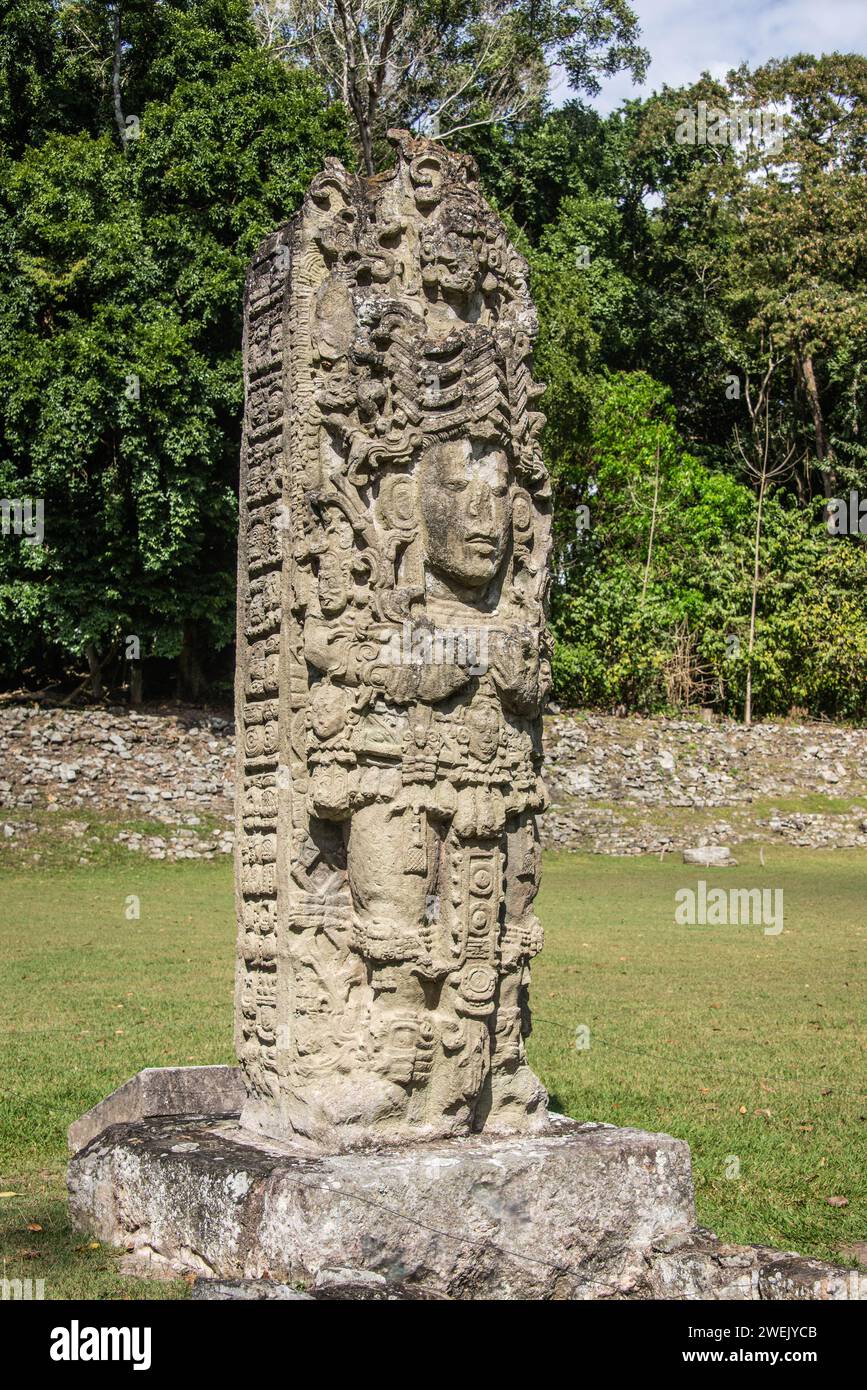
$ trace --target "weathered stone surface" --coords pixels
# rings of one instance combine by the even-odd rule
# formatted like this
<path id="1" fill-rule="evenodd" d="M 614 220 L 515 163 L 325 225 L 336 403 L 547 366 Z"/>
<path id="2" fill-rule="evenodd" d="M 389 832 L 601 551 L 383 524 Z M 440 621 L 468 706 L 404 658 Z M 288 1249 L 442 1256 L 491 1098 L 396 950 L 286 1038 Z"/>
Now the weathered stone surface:
<path id="1" fill-rule="evenodd" d="M 192 1287 L 190 1297 L 194 1301 L 313 1301 L 313 1295 L 289 1285 L 270 1280 L 236 1279 L 218 1279 L 198 1277 Z"/>
<path id="2" fill-rule="evenodd" d="M 235 1067 L 214 1065 L 143 1069 L 68 1127 L 68 1145 L 73 1154 L 83 1148 L 109 1126 L 137 1121 L 150 1117 L 172 1115 L 230 1115 L 239 1113 L 246 1095 L 239 1069 Z"/>
<path id="3" fill-rule="evenodd" d="M 780 1252 L 767 1247 L 729 1245 L 720 1241 L 710 1232 L 699 1229 L 686 1238 L 676 1237 L 666 1242 L 657 1242 L 649 1261 L 646 1285 L 648 1296 L 661 1299 L 808 1301 L 867 1300 L 867 1275 L 803 1257 L 792 1252 Z"/>
<path id="4" fill-rule="evenodd" d="M 346 1267 L 457 1298 L 549 1298 L 613 1296 L 636 1285 L 653 1242 L 673 1233 L 687 1234 L 695 1223 L 688 1146 L 670 1137 L 605 1126 L 585 1126 L 554 1118 L 548 1135 L 501 1137 L 481 1136 L 324 1156 L 253 1136 L 229 1121 L 187 1122 L 152 1120 L 107 1131 L 73 1159 L 69 1169 L 70 1213 L 77 1228 L 132 1250 L 142 1272 L 189 1272 L 221 1278 L 269 1278 L 290 1284 L 313 1283 L 321 1271 Z"/>
<path id="5" fill-rule="evenodd" d="M 554 1117 L 549 1136 L 477 1137 L 323 1156 L 245 1132 L 229 1120 L 151 1120 L 109 1129 L 73 1159 L 69 1169 L 70 1211 L 76 1228 L 128 1249 L 124 1271 L 152 1276 L 194 1272 L 200 1276 L 195 1298 L 430 1299 L 585 1299 L 836 1300 L 867 1299 L 867 1275 L 762 1247 L 729 1246 L 695 1224 L 688 1148 L 668 1136 L 606 1126 L 580 1125 Z"/>
<path id="6" fill-rule="evenodd" d="M 191 1292 L 191 1299 L 198 1301 L 415 1301 L 443 1300 L 446 1296 L 433 1293 L 421 1287 L 389 1282 L 380 1276 L 372 1276 L 356 1270 L 325 1271 L 323 1273 L 340 1277 L 317 1278 L 309 1289 L 303 1290 L 270 1280 L 256 1279 L 221 1280 L 202 1278 L 196 1279 Z"/>
<path id="7" fill-rule="evenodd" d="M 546 625 L 551 516 L 531 361 L 537 327 L 525 265 L 482 196 L 475 162 L 434 142 L 392 132 L 398 163 L 391 173 L 361 179 L 329 159 L 293 221 L 267 239 L 251 264 L 245 296 L 245 410 L 241 478 L 236 708 L 238 779 L 236 857 L 239 936 L 237 1050 L 248 1088 L 243 1124 L 266 1135 L 303 1137 L 328 1150 L 376 1139 L 420 1139 L 478 1132 L 530 1132 L 545 1125 L 546 1092 L 527 1064 L 529 962 L 543 942 L 533 905 L 539 878 L 541 711 L 550 688 L 550 641 Z"/>

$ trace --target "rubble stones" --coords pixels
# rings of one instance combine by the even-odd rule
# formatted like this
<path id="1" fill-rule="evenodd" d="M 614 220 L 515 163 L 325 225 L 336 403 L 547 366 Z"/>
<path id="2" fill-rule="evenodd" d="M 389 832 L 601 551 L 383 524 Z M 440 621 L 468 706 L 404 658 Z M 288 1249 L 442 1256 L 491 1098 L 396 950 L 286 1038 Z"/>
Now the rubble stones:
<path id="1" fill-rule="evenodd" d="M 0 710 L 0 806 L 4 810 L 2 837 L 19 842 L 38 831 L 38 824 L 19 815 L 28 808 L 63 812 L 60 834 L 83 837 L 88 823 L 68 818 L 83 811 L 115 817 L 119 822 L 161 822 L 166 828 L 161 835 L 138 829 L 118 829 L 113 839 L 131 851 L 164 860 L 215 858 L 230 855 L 233 849 L 234 727 L 230 719 L 196 710 L 174 714 L 55 709 L 12 704 Z M 225 823 L 219 831 L 201 825 L 203 817 Z"/>
<path id="2" fill-rule="evenodd" d="M 748 728 L 733 721 L 706 722 L 694 719 L 624 718 L 582 713 L 550 715 L 545 720 L 545 778 L 552 804 L 541 822 L 546 847 L 621 855 L 678 852 L 703 844 L 735 846 L 747 842 L 780 842 L 811 848 L 867 848 L 867 730 L 840 725 L 758 724 Z M 792 812 L 786 805 L 800 798 L 806 807 Z"/>
<path id="3" fill-rule="evenodd" d="M 867 731 L 839 725 L 759 724 L 749 729 L 733 722 L 705 723 L 690 719 L 622 718 L 583 713 L 550 715 L 546 718 L 544 778 L 553 803 L 539 822 L 546 847 L 621 855 L 679 853 L 703 841 L 712 845 L 770 841 L 810 848 L 867 848 Z M 123 821 L 160 821 L 166 828 L 161 835 L 118 830 L 117 842 L 155 859 L 222 858 L 231 854 L 234 727 L 230 719 L 200 710 L 169 714 L 57 709 L 12 704 L 0 710 L 0 837 L 9 844 L 36 843 L 38 826 L 26 812 L 53 808 L 68 822 L 71 813 L 111 814 Z M 786 809 L 793 799 L 832 798 L 826 810 Z M 666 770 L 658 760 L 666 749 L 673 755 L 674 769 Z M 203 818 L 222 821 L 220 831 L 201 827 Z M 76 770 L 75 781 L 63 780 L 61 764 Z M 822 775 L 829 767 L 839 780 L 831 786 Z"/>

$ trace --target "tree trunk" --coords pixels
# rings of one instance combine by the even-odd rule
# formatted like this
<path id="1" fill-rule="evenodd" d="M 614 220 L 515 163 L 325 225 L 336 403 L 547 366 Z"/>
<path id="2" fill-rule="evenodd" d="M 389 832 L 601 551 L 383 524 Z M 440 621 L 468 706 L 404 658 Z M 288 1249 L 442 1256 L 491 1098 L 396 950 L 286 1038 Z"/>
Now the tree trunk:
<path id="1" fill-rule="evenodd" d="M 657 444 L 656 453 L 654 491 L 651 523 L 641 597 L 641 606 L 644 606 L 650 575 L 657 518 L 660 468 L 660 451 L 659 444 Z"/>
<path id="2" fill-rule="evenodd" d="M 351 71 L 349 92 L 350 96 L 350 104 L 357 126 L 366 175 L 371 176 L 375 173 L 373 157 L 372 133 L 366 110 L 356 86 L 356 77 L 354 66 Z"/>
<path id="3" fill-rule="evenodd" d="M 102 665 L 95 644 L 89 640 L 85 646 L 84 652 L 88 663 L 91 697 L 96 703 L 102 699 Z"/>
<path id="4" fill-rule="evenodd" d="M 754 566 L 752 587 L 747 666 L 744 721 L 745 725 L 750 726 L 752 721 L 752 680 L 757 608 L 757 598 L 760 570 L 760 546 L 763 503 L 766 475 L 763 470 L 760 485 L 754 547 Z"/>
<path id="5" fill-rule="evenodd" d="M 116 0 L 112 23 L 114 44 L 112 70 L 112 89 L 114 113 L 122 147 L 126 147 L 127 131 L 122 109 L 120 85 L 122 46 L 120 0 Z"/>
<path id="6" fill-rule="evenodd" d="M 822 471 L 825 498 L 829 499 L 836 496 L 837 481 L 832 452 L 829 447 L 819 392 L 817 386 L 813 361 L 810 354 L 799 357 L 799 362 L 813 421 L 817 457 Z"/>
<path id="7" fill-rule="evenodd" d="M 193 621 L 189 620 L 184 623 L 182 646 L 178 658 L 178 696 L 181 700 L 191 703 L 197 703 L 200 698 L 204 684 L 204 679 L 199 656 L 199 638 L 198 625 Z"/>
<path id="8" fill-rule="evenodd" d="M 141 660 L 130 661 L 130 702 L 132 706 L 137 707 L 141 705 L 143 700 L 143 668 Z"/>

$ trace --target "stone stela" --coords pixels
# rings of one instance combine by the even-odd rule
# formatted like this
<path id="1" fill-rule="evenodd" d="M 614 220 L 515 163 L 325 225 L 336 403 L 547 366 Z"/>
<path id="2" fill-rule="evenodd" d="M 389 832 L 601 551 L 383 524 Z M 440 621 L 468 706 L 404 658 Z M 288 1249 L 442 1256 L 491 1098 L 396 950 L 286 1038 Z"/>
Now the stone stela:
<path id="1" fill-rule="evenodd" d="M 550 537 L 550 488 L 537 440 L 543 423 L 530 364 L 537 325 L 524 263 L 481 195 L 474 162 L 433 142 L 392 131 L 397 168 L 370 179 L 351 175 L 334 159 L 314 181 L 298 215 L 263 244 L 250 267 L 245 298 L 245 412 L 242 454 L 237 703 L 238 753 L 236 1045 L 247 1093 L 241 1121 L 246 1129 L 338 1150 L 355 1144 L 545 1129 L 547 1094 L 527 1064 L 529 962 L 543 941 L 533 904 L 540 878 L 536 814 L 542 809 L 540 714 L 551 682 L 546 610 Z"/>
<path id="2" fill-rule="evenodd" d="M 245 301 L 246 408 L 242 460 L 238 622 L 236 895 L 239 930 L 236 1011 L 238 1066 L 145 1068 L 70 1126 L 69 1209 L 73 1228 L 125 1249 L 126 1273 L 197 1275 L 195 1298 L 664 1299 L 864 1299 L 867 1276 L 765 1247 L 728 1246 L 697 1225 L 688 1145 L 671 1136 L 548 1115 L 546 1092 L 527 1064 L 529 963 L 543 935 L 533 909 L 539 878 L 540 714 L 550 683 L 546 615 L 551 494 L 539 450 L 531 356 L 536 326 L 525 266 L 480 195 L 472 160 L 396 131 L 397 169 L 362 180 L 332 160 L 315 180 L 298 216 L 266 241 L 251 266 Z"/>

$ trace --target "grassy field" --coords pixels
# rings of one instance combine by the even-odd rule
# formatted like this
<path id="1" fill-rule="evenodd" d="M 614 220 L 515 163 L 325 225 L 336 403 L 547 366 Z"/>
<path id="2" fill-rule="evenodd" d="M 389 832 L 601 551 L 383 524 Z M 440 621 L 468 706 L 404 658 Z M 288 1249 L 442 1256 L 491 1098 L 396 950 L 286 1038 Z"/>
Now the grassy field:
<path id="1" fill-rule="evenodd" d="M 829 1258 L 865 1236 L 865 935 L 865 855 L 860 852 L 810 852 L 773 848 L 760 867 L 757 850 L 739 850 L 740 869 L 698 872 L 672 860 L 565 855 L 547 857 L 539 906 L 548 941 L 534 968 L 532 1062 L 552 1092 L 555 1107 L 577 1117 L 664 1130 L 687 1140 L 693 1148 L 699 1219 L 729 1240 L 767 1243 Z M 0 982 L 4 1007 L 0 1045 L 0 1240 L 4 1278 L 44 1278 L 46 1297 L 179 1297 L 185 1284 L 131 1281 L 119 1273 L 119 1254 L 68 1230 L 64 1198 L 65 1133 L 68 1123 L 141 1067 L 231 1061 L 233 939 L 231 876 L 227 862 L 162 864 L 108 850 L 85 868 L 61 854 L 36 868 L 5 868 L 0 876 Z M 722 886 L 783 888 L 786 929 L 766 937 L 759 926 L 689 927 L 674 924 L 674 892 L 700 878 Z M 126 917 L 130 894 L 139 898 L 140 918 Z M 589 1048 L 576 1048 L 577 1029 L 589 1029 Z"/>

